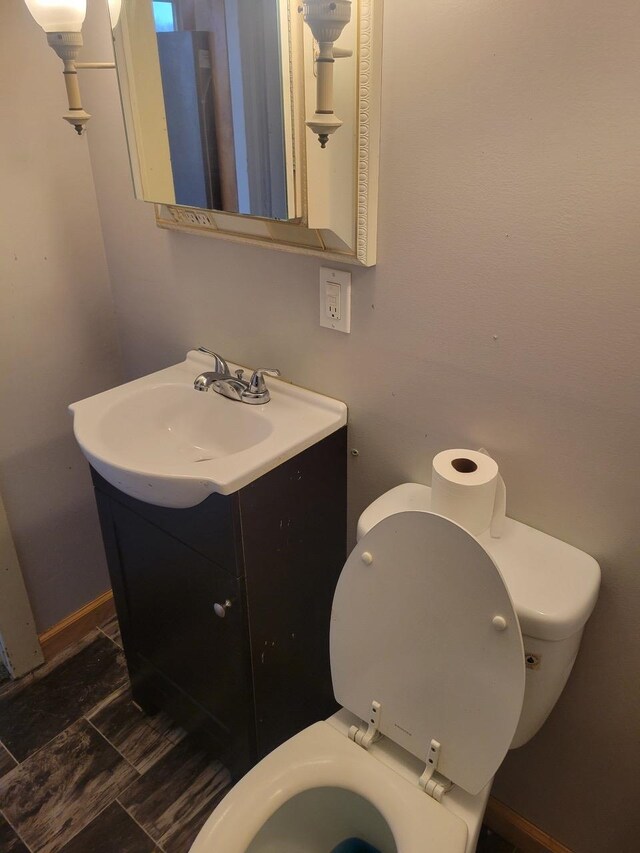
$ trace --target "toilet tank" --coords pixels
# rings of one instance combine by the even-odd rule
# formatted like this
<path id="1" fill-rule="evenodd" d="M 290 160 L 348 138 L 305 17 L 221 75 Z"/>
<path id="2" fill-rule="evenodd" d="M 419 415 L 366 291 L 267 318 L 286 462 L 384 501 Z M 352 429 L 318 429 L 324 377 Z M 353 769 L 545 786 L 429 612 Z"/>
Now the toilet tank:
<path id="1" fill-rule="evenodd" d="M 556 703 L 567 681 L 577 654 L 585 624 L 595 606 L 600 582 L 600 566 L 591 556 L 561 541 L 507 517 L 502 536 L 494 540 L 488 531 L 476 537 L 494 560 L 500 570 L 518 616 L 525 651 L 526 683 L 522 711 L 511 749 L 523 745 L 539 730 Z M 431 488 L 420 484 L 407 483 L 390 490 L 373 502 L 359 517 L 357 532 L 358 540 L 383 518 L 404 511 L 431 511 Z"/>

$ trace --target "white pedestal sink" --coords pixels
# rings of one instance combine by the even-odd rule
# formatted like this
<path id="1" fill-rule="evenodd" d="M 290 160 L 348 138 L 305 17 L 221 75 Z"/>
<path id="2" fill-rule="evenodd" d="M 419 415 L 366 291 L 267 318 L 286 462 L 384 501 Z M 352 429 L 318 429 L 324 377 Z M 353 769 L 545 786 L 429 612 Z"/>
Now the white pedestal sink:
<path id="1" fill-rule="evenodd" d="M 230 400 L 212 391 L 204 393 L 195 390 L 192 383 L 198 374 L 211 369 L 212 357 L 197 351 L 190 351 L 184 362 L 70 405 L 73 414 L 75 436 L 86 458 L 107 481 L 128 495 L 151 504 L 180 508 L 195 506 L 212 493 L 231 494 L 346 424 L 348 407 L 343 403 L 276 379 L 268 379 L 271 401 L 263 405 L 253 406 Z"/>

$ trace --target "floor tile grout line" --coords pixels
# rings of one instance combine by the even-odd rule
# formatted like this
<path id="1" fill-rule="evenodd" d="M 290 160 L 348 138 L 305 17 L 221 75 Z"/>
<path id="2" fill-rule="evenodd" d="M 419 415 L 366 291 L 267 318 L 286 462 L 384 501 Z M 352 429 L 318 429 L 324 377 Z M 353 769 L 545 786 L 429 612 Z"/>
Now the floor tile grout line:
<path id="1" fill-rule="evenodd" d="M 121 792 L 116 799 L 117 803 L 134 822 L 152 841 L 163 853 L 165 853 L 164 848 L 159 841 L 156 840 L 136 818 L 129 810 L 120 800 L 119 797 L 128 790 L 126 788 L 125 791 Z"/>
<path id="2" fill-rule="evenodd" d="M 16 765 L 20 765 L 20 763 L 21 763 L 1 739 L 0 741 L 0 745 L 4 748 L 7 753 L 16 763 Z M 14 769 L 16 768 L 11 768 Z"/>
<path id="3" fill-rule="evenodd" d="M 17 767 L 14 767 L 4 778 L 14 772 L 18 767 L 22 767 L 25 763 L 34 757 L 46 747 L 47 747 L 57 738 L 66 732 L 80 721 L 83 717 L 79 717 L 74 720 L 67 726 L 36 749 L 25 757 L 22 761 L 18 761 L 17 758 L 10 753 L 17 762 Z"/>
<path id="4" fill-rule="evenodd" d="M 11 822 L 4 811 L 0 809 L 0 815 L 25 847 L 27 849 L 28 853 L 32 853 L 32 849 L 26 842 Z"/>
<path id="5" fill-rule="evenodd" d="M 102 809 L 98 813 L 92 817 L 92 819 L 66 840 L 62 848 L 60 848 L 60 853 L 64 853 L 65 847 L 73 840 L 83 831 L 89 826 L 107 809 L 116 802 L 115 798 L 112 800 Z"/>
<path id="6" fill-rule="evenodd" d="M 97 626 L 97 629 L 99 633 L 100 633 L 107 639 L 119 648 L 121 647 L 108 635 L 106 633 L 103 629 L 102 626 Z"/>
<path id="7" fill-rule="evenodd" d="M 157 764 L 177 746 L 177 744 L 172 744 L 170 750 L 164 755 L 142 772 L 137 769 L 133 764 L 126 759 L 131 766 L 135 769 L 138 774 L 138 778 L 133 780 L 124 788 L 118 793 L 118 798 L 122 796 L 135 784 L 149 772 L 155 768 Z M 102 737 L 112 746 L 113 746 L 107 738 L 103 734 Z M 115 747 L 112 747 L 121 755 L 123 754 Z M 126 807 L 118 800 L 119 804 L 123 806 L 127 811 Z"/>
<path id="8" fill-rule="evenodd" d="M 140 773 L 138 780 L 134 780 L 117 795 L 116 801 L 125 811 L 131 818 L 145 833 L 162 852 L 165 853 L 165 849 L 160 842 L 153 838 L 153 837 L 129 810 L 127 806 L 122 803 L 120 798 L 124 796 L 131 787 L 144 777 L 147 772 L 152 770 L 156 765 L 155 763 L 143 773 Z M 172 744 L 171 749 L 177 748 L 178 744 Z M 227 769 L 222 764 L 218 761 L 223 769 Z"/>
<path id="9" fill-rule="evenodd" d="M 114 645 L 122 652 L 123 650 L 123 646 L 111 637 L 103 630 L 101 626 L 98 626 L 97 629 L 99 633 L 100 633 Z"/>
<path id="10" fill-rule="evenodd" d="M 138 822 L 119 801 L 117 797 L 112 800 L 102 809 L 84 826 L 80 829 L 73 836 L 66 840 L 64 846 L 61 848 L 60 853 L 64 853 L 65 847 L 83 831 L 95 821 L 109 808 L 114 805 L 118 805 L 127 815 L 144 833 L 152 842 L 157 847 L 161 847 L 146 830 Z"/>
<path id="11" fill-rule="evenodd" d="M 81 718 L 87 722 L 138 774 L 138 779 L 142 778 L 146 773 L 153 769 L 156 765 L 164 756 L 162 756 L 143 770 L 138 769 L 121 750 L 89 719 L 86 716 Z M 169 746 L 166 755 L 182 742 L 175 743 L 166 736 L 156 730 L 143 720 L 140 722 L 147 727 L 155 735 L 157 735 L 157 740 L 164 740 Z M 124 788 L 121 794 L 137 781 L 137 778 Z"/>
<path id="12" fill-rule="evenodd" d="M 112 703 L 119 696 L 130 691 L 130 684 L 128 678 L 122 685 L 99 701 L 81 715 L 88 720 L 92 716 L 96 715 L 101 707 L 105 707 Z"/>
<path id="13" fill-rule="evenodd" d="M 120 756 L 138 775 L 138 779 L 143 775 L 127 757 L 93 724 L 91 720 L 90 720 L 85 717 L 79 718 L 86 722 L 111 748 L 117 752 Z M 127 785 L 123 790 L 127 790 L 130 785 Z M 130 784 L 138 780 L 137 779 L 131 782 Z"/>

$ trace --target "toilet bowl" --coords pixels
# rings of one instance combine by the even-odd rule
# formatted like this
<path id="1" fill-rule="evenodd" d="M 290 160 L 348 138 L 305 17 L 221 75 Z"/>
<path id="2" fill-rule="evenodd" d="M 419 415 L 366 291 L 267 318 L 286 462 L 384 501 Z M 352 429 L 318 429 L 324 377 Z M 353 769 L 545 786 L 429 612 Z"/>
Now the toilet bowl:
<path id="1" fill-rule="evenodd" d="M 473 853 L 493 778 L 508 749 L 532 736 L 556 702 L 572 666 L 583 627 L 596 601 L 600 571 L 592 557 L 509 519 L 498 558 L 490 553 L 492 543 L 481 542 L 455 523 L 430 512 L 430 489 L 407 483 L 383 496 L 364 512 L 358 527 L 359 542 L 343 568 L 335 593 L 330 624 L 331 669 L 335 698 L 342 707 L 337 714 L 300 732 L 261 761 L 227 795 L 203 826 L 190 853 L 331 853 L 353 838 L 382 853 Z M 544 654 L 533 655 L 527 648 L 536 640 L 546 645 Z M 533 553 L 538 569 L 529 587 L 526 579 Z M 522 623 L 544 637 L 524 636 Z M 540 589 L 550 560 L 553 571 Z"/>
<path id="2" fill-rule="evenodd" d="M 421 790 L 382 762 L 374 759 L 328 720 L 315 724 L 292 738 L 260 762 L 225 798 L 202 831 L 192 851 L 244 851 L 256 853 L 330 853 L 345 839 L 358 837 L 382 853 L 417 853 L 426 851 L 463 850 L 467 832 L 464 822 L 424 794 Z M 246 795 L 251 797 L 250 816 L 247 812 Z M 250 786 L 254 794 L 248 794 L 244 785 Z"/>

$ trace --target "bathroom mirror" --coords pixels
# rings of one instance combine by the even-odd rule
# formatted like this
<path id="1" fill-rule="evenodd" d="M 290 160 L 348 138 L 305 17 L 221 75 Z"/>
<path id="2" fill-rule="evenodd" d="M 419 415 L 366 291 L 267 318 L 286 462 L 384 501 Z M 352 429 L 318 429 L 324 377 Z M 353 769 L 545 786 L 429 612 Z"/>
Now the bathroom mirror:
<path id="1" fill-rule="evenodd" d="M 288 0 L 125 0 L 122 25 L 118 27 L 115 41 L 123 95 L 127 101 L 135 153 L 138 197 L 151 202 L 173 204 L 287 220 L 296 217 L 294 166 L 294 131 L 292 125 L 291 53 Z"/>
<path id="2" fill-rule="evenodd" d="M 298 0 L 123 0 L 120 21 L 114 32 L 115 54 L 136 197 L 156 205 L 156 221 L 160 227 L 267 244 L 292 251 L 310 252 L 367 265 L 375 263 L 380 56 L 382 0 L 351 0 L 351 18 L 336 44 L 333 78 L 334 108 L 342 123 L 323 149 L 307 123 L 315 113 L 318 46 L 304 20 Z"/>

